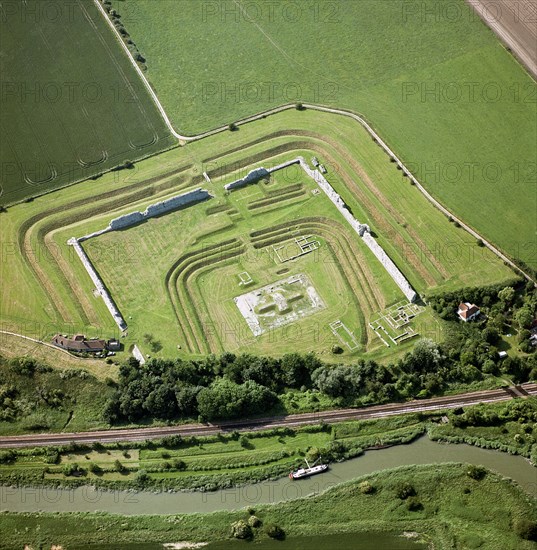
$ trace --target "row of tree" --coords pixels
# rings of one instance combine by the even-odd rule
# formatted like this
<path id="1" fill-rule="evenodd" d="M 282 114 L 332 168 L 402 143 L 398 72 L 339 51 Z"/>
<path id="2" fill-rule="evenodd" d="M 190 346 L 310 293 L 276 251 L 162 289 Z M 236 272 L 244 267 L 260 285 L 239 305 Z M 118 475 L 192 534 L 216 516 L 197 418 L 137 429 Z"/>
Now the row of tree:
<path id="1" fill-rule="evenodd" d="M 212 356 L 196 361 L 152 359 L 142 366 L 133 358 L 120 368 L 119 384 L 105 407 L 105 418 L 111 423 L 123 421 L 135 421 L 148 417 L 164 419 L 201 417 L 206 420 L 236 418 L 266 413 L 277 405 L 281 394 L 289 389 L 318 391 L 331 398 L 335 405 L 357 406 L 438 394 L 455 384 L 468 383 L 481 379 L 488 374 L 502 373 L 519 382 L 537 378 L 537 359 L 534 355 L 526 358 L 515 357 L 500 361 L 494 348 L 487 343 L 478 329 L 468 338 L 454 338 L 441 345 L 426 339 L 419 341 L 412 351 L 392 365 L 381 365 L 374 361 L 362 360 L 350 365 L 326 365 L 312 354 L 304 355 L 292 354 L 279 358 L 226 354 L 218 357 Z"/>

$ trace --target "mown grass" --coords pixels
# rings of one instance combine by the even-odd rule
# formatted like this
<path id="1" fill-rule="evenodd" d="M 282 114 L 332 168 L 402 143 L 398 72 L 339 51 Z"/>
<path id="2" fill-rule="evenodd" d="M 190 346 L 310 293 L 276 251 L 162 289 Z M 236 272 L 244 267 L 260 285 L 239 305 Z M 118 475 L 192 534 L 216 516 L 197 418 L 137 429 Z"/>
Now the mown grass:
<path id="1" fill-rule="evenodd" d="M 495 474 L 489 472 L 480 480 L 471 479 L 467 474 L 468 466 L 459 464 L 442 465 L 405 467 L 380 472 L 339 485 L 319 495 L 275 505 L 255 506 L 255 513 L 265 525 L 275 523 L 283 528 L 287 537 L 325 535 L 366 531 L 417 531 L 439 549 L 474 547 L 502 550 L 509 548 L 528 550 L 534 547 L 534 543 L 520 538 L 513 530 L 513 523 L 521 519 L 536 520 L 536 505 L 517 486 Z M 229 540 L 231 522 L 249 518 L 245 511 L 206 514 L 155 516 L 123 516 L 84 513 L 62 514 L 18 514 L 6 512 L 0 515 L 0 528 L 4 534 L 0 543 L 0 548 L 11 548 L 25 544 L 61 544 L 65 547 L 78 544 L 100 543 L 169 542 L 180 540 L 202 541 Z M 411 484 L 417 496 L 405 500 L 397 498 L 398 487 L 405 482 Z M 373 493 L 363 494 L 359 484 L 366 480 L 373 488 Z M 267 540 L 261 527 L 253 530 L 256 540 Z M 415 505 L 416 511 L 410 511 L 408 503 L 410 499 Z"/>
<path id="2" fill-rule="evenodd" d="M 241 128 L 239 132 L 222 134 L 139 163 L 136 168 L 104 176 L 94 183 L 93 193 L 83 186 L 75 186 L 54 197 L 42 197 L 31 203 L 18 205 L 2 215 L 2 240 L 11 244 L 6 251 L 9 260 L 0 266 L 6 290 L 2 295 L 2 317 L 8 329 L 47 339 L 56 331 L 109 336 L 117 330 L 101 299 L 92 294 L 93 286 L 77 258 L 66 244 L 68 238 L 104 227 L 113 217 L 148 205 L 172 193 L 178 193 L 199 180 L 199 172 L 208 170 L 214 182 L 207 188 L 218 197 L 213 204 L 232 204 L 244 219 L 223 212 L 206 215 L 209 203 L 163 217 L 129 230 L 112 234 L 87 243 L 96 263 L 130 325 L 129 336 L 124 340 L 126 353 L 132 344 L 141 342 L 144 333 L 150 333 L 163 344 L 165 355 L 176 355 L 178 341 L 171 308 L 164 296 L 163 278 L 173 260 L 188 243 L 194 248 L 217 242 L 229 234 L 245 235 L 250 230 L 266 227 L 273 223 L 291 221 L 306 213 L 324 214 L 340 221 L 331 205 L 327 205 L 321 196 L 305 195 L 280 204 L 278 209 L 254 216 L 241 199 L 256 191 L 256 186 L 237 192 L 236 197 L 222 197 L 222 185 L 233 177 L 231 171 L 276 163 L 301 153 L 309 158 L 314 154 L 329 165 L 329 181 L 345 198 L 359 219 L 369 223 L 383 246 L 419 292 L 432 288 L 449 289 L 508 280 L 512 272 L 487 250 L 477 246 L 473 238 L 451 224 L 406 181 L 361 128 L 349 120 L 340 120 L 328 114 L 289 111 Z M 385 272 L 365 249 L 363 267 L 375 275 L 367 280 L 369 285 L 377 284 L 387 293 L 386 302 L 396 297 L 388 290 L 394 286 Z M 442 338 L 442 323 L 428 312 L 416 320 L 423 331 L 437 340 Z M 406 347 L 387 349 L 373 345 L 373 353 L 380 357 L 398 356 Z M 349 327 L 364 335 L 364 327 L 349 317 Z M 88 217 L 86 201 L 89 196 L 99 196 Z M 279 345 L 285 351 L 296 344 L 294 339 Z M 330 349 L 330 341 L 319 340 L 319 347 Z M 22 255 L 15 253 L 23 243 L 27 252 Z M 290 183 L 286 181 L 276 185 L 283 188 Z M 241 259 L 255 258 L 246 253 Z M 111 196 L 111 185 L 117 190 Z M 243 320 L 241 327 L 248 330 Z"/>
<path id="3" fill-rule="evenodd" d="M 306 0 L 295 2 L 291 11 L 282 3 L 275 7 L 257 3 L 255 9 L 246 2 L 162 2 L 134 1 L 113 3 L 148 62 L 148 75 L 177 130 L 186 133 L 197 133 L 285 103 L 301 101 L 354 110 L 365 115 L 437 198 L 463 219 L 510 254 L 536 268 L 535 235 L 537 204 L 535 194 L 527 192 L 536 180 L 534 148 L 536 141 L 535 83 L 473 11 L 461 0 L 447 7 L 442 0 L 409 3 L 402 0 L 319 3 L 314 6 Z"/>
<path id="4" fill-rule="evenodd" d="M 175 145 L 176 141 L 166 126 L 149 95 L 96 6 L 91 2 L 60 7 L 52 15 L 41 2 L 31 1 L 24 3 L 13 3 L 4 12 L 1 20 L 3 72 L 10 75 L 9 85 L 3 88 L 0 120 L 3 138 L 0 160 L 3 168 L 0 180 L 0 202 L 5 205 L 99 174 L 125 162 L 144 157 Z M 93 183 L 90 179 L 83 184 L 90 190 Z"/>

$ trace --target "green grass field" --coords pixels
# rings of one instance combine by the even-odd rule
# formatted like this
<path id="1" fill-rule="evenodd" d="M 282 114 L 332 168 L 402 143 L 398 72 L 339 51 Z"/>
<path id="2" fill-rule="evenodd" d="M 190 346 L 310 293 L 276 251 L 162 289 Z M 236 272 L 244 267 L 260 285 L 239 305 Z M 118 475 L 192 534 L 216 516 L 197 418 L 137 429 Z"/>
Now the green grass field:
<path id="1" fill-rule="evenodd" d="M 14 207 L 2 215 L 2 241 L 7 243 L 1 268 L 6 290 L 2 295 L 2 319 L 7 329 L 45 338 L 57 331 L 109 335 L 117 330 L 101 299 L 94 296 L 92 283 L 66 240 L 105 227 L 111 219 L 202 184 L 216 197 L 205 203 L 167 215 L 127 230 L 110 233 L 89 241 L 85 245 L 130 326 L 126 346 L 139 343 L 147 332 L 163 343 L 165 355 L 177 353 L 177 345 L 194 353 L 221 349 L 222 343 L 182 337 L 175 314 L 186 291 L 192 289 L 201 321 L 214 323 L 218 314 L 226 322 L 239 323 L 244 331 L 249 329 L 235 308 L 226 306 L 230 298 L 243 293 L 237 274 L 250 270 L 259 287 L 283 278 L 280 269 L 290 269 L 289 275 L 303 268 L 316 282 L 318 292 L 332 307 L 301 321 L 305 335 L 318 316 L 326 333 L 315 345 L 324 350 L 337 340 L 326 324 L 340 318 L 363 344 L 361 351 L 375 348 L 380 355 L 400 353 L 404 347 L 387 349 L 364 324 L 367 316 L 401 299 L 399 291 L 380 264 L 353 234 L 332 204 L 321 194 L 312 194 L 314 184 L 300 172 L 278 173 L 272 184 L 259 183 L 224 196 L 223 186 L 237 174 L 262 165 L 270 166 L 302 154 L 308 161 L 315 154 L 329 167 L 328 179 L 359 219 L 369 224 L 383 247 L 419 293 L 508 281 L 513 273 L 487 249 L 480 248 L 466 232 L 455 227 L 406 180 L 360 126 L 332 115 L 293 110 L 270 117 L 233 133 L 227 132 L 138 163 L 134 169 L 108 174 L 93 183 L 92 190 L 82 185 Z M 321 241 L 320 249 L 281 267 L 253 247 L 270 227 L 302 224 L 299 233 L 317 235 Z M 200 268 L 187 287 L 175 284 L 183 275 L 181 260 L 186 251 L 197 251 L 203 264 L 212 245 L 222 252 L 221 243 L 234 240 L 227 246 L 240 253 L 234 261 L 221 262 L 216 269 Z M 442 339 L 442 324 L 428 310 L 414 320 L 421 335 Z M 257 350 L 281 353 L 289 349 L 288 343 L 261 341 Z M 343 310 L 337 300 L 352 302 L 352 293 L 360 306 Z M 332 295 L 329 289 L 346 287 L 348 299 Z M 238 347 L 231 333 L 229 347 L 236 349 L 247 342 L 244 338 Z M 208 171 L 213 183 L 205 185 L 202 172 Z M 213 291 L 218 297 L 218 312 L 214 310 Z M 313 218 L 326 218 L 321 224 Z"/>
<path id="2" fill-rule="evenodd" d="M 78 1 L 63 5 L 51 6 L 35 0 L 24 2 L 6 2 L 0 20 L 2 70 L 0 98 L 0 126 L 2 134 L 2 145 L 0 149 L 0 203 L 6 205 L 101 173 L 123 163 L 150 155 L 174 145 L 175 141 L 113 33 L 93 2 Z M 93 181 L 84 184 L 92 190 Z"/>
<path id="3" fill-rule="evenodd" d="M 436 198 L 511 256 L 537 268 L 535 232 L 537 225 L 537 197 L 530 190 L 535 185 L 537 174 L 534 149 L 537 142 L 536 86 L 531 79 L 463 0 L 451 3 L 449 11 L 442 0 L 421 2 L 360 0 L 310 3 L 306 0 L 272 6 L 229 0 L 213 2 L 130 0 L 112 3 L 123 15 L 124 23 L 148 61 L 148 75 L 177 131 L 189 134 L 201 132 L 288 102 L 304 101 L 352 110 L 364 115 Z"/>

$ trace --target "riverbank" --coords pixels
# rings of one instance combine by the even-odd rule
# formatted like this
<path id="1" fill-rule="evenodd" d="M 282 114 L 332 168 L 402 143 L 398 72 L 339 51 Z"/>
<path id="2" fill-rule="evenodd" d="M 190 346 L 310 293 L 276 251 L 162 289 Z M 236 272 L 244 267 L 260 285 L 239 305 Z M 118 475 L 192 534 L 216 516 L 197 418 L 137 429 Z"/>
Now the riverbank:
<path id="1" fill-rule="evenodd" d="M 535 465 L 537 454 L 537 400 L 532 398 L 499 404 L 480 405 L 452 411 L 410 414 L 373 420 L 344 422 L 297 428 L 282 428 L 241 434 L 237 432 L 201 437 L 170 436 L 161 440 L 134 443 L 79 445 L 0 451 L 0 485 L 74 488 L 88 485 L 107 490 L 168 491 L 198 490 L 206 492 L 248 485 L 282 477 L 303 464 L 305 459 L 312 461 L 319 457 L 333 464 L 359 456 L 367 449 L 410 443 L 426 433 L 432 440 L 475 445 L 529 458 Z"/>
<path id="2" fill-rule="evenodd" d="M 255 540 L 269 539 L 263 527 L 274 524 L 279 526 L 288 537 L 322 534 L 326 535 L 364 531 L 417 531 L 428 541 L 434 541 L 436 549 L 448 548 L 454 545 L 503 550 L 516 547 L 521 550 L 534 548 L 534 543 L 525 540 L 516 533 L 522 529 L 524 519 L 534 521 L 537 516 L 535 500 L 528 497 L 519 486 L 494 473 L 480 471 L 476 476 L 465 464 L 438 465 L 408 466 L 366 475 L 327 490 L 321 494 L 271 505 L 251 504 L 251 510 L 223 511 L 206 514 L 187 514 L 148 516 L 123 516 L 100 513 L 36 514 L 5 512 L 0 515 L 0 532 L 7 534 L 0 542 L 1 550 L 26 544 L 39 545 L 61 544 L 66 548 L 84 544 L 101 543 L 170 542 L 181 540 L 200 542 L 230 539 L 231 524 L 241 520 L 248 522 L 251 513 L 260 519 L 261 525 L 252 529 Z"/>

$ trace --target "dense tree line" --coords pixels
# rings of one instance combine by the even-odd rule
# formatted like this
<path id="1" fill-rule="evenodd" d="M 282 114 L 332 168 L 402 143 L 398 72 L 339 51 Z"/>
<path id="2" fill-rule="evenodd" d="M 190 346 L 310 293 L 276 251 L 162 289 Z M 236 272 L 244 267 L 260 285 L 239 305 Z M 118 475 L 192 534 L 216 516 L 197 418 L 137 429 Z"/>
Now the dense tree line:
<path id="1" fill-rule="evenodd" d="M 123 419 L 132 421 L 145 417 L 154 417 L 164 419 L 201 416 L 207 419 L 233 418 L 255 414 L 268 410 L 276 404 L 278 394 L 287 389 L 306 389 L 312 387 L 312 373 L 323 364 L 312 354 L 305 355 L 289 354 L 281 358 L 259 357 L 226 353 L 218 357 L 212 356 L 196 361 L 178 359 L 172 360 L 153 359 L 141 367 L 133 357 L 121 366 L 118 389 L 106 405 L 105 416 L 111 422 Z"/>
<path id="2" fill-rule="evenodd" d="M 495 366 L 489 361 L 487 365 L 482 365 L 486 359 L 483 352 L 488 351 L 491 356 L 498 351 L 495 346 L 499 344 L 502 334 L 516 333 L 513 343 L 524 353 L 530 354 L 536 351 L 530 340 L 532 327 L 537 315 L 537 291 L 533 283 L 516 280 L 510 285 L 495 285 L 479 288 L 471 288 L 429 297 L 429 303 L 444 320 L 457 322 L 452 324 L 456 329 L 451 332 L 470 341 L 461 358 L 463 364 L 472 363 L 477 366 L 484 366 L 484 372 L 497 374 Z M 470 301 L 479 306 L 483 313 L 479 321 L 461 326 L 456 313 L 458 304 L 463 301 Z M 506 372 L 515 372 L 515 379 L 524 377 L 525 366 L 514 358 L 515 363 L 506 366 Z M 508 364 L 513 359 L 507 359 Z M 455 345 L 456 350 L 461 346 Z"/>
<path id="3" fill-rule="evenodd" d="M 152 359 L 141 367 L 133 358 L 121 367 L 118 388 L 106 405 L 105 416 L 109 422 L 134 421 L 147 417 L 164 419 L 201 417 L 206 420 L 244 417 L 265 413 L 278 404 L 278 396 L 289 389 L 318 391 L 332 398 L 334 405 L 364 405 L 438 394 L 455 384 L 468 383 L 481 379 L 489 373 L 501 372 L 520 382 L 537 378 L 537 357 L 499 359 L 496 351 L 477 329 L 475 335 L 459 334 L 441 345 L 426 339 L 418 341 L 413 350 L 393 364 L 383 366 L 372 360 L 360 360 L 351 365 L 337 365 L 325 364 L 312 354 L 305 355 L 291 354 L 276 358 L 226 353 L 218 357 L 212 356 L 197 361 Z"/>

